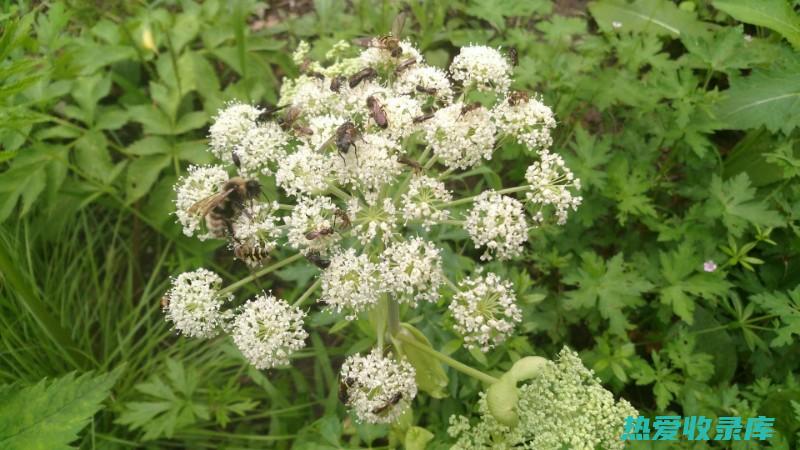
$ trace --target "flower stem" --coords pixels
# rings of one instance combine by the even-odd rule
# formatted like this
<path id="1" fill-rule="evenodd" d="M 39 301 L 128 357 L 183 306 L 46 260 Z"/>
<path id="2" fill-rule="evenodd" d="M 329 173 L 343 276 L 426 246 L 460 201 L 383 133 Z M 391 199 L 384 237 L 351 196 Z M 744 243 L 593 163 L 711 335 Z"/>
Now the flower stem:
<path id="1" fill-rule="evenodd" d="M 399 331 L 400 325 L 400 316 L 399 305 L 395 299 L 389 299 L 388 304 L 388 330 L 391 335 L 395 335 Z"/>
<path id="2" fill-rule="evenodd" d="M 321 283 L 321 279 L 319 277 L 294 303 L 293 304 L 294 307 L 298 307 L 302 305 L 306 299 L 307 299 L 320 287 Z"/>
<path id="3" fill-rule="evenodd" d="M 227 286 L 219 291 L 219 296 L 224 296 L 235 291 L 250 282 L 298 260 L 305 256 L 299 253 L 284 259 L 274 264 L 265 267 L 238 281 Z"/>
<path id="4" fill-rule="evenodd" d="M 439 207 L 449 207 L 456 206 L 473 202 L 479 195 L 474 195 L 476 196 L 466 197 L 437 205 Z M 523 191 L 527 190 L 532 186 L 528 185 L 521 185 L 523 186 L 518 186 L 499 190 L 495 192 L 502 195 L 505 194 L 509 194 Z"/>
<path id="5" fill-rule="evenodd" d="M 462 363 L 428 346 L 420 344 L 412 338 L 406 336 L 402 333 L 398 333 L 393 337 L 441 361 L 454 369 L 488 384 L 494 384 L 500 380 L 486 373 Z"/>
<path id="6" fill-rule="evenodd" d="M 333 194 L 346 202 L 350 200 L 351 196 L 344 191 L 338 187 L 330 183 L 329 187 L 329 191 Z"/>

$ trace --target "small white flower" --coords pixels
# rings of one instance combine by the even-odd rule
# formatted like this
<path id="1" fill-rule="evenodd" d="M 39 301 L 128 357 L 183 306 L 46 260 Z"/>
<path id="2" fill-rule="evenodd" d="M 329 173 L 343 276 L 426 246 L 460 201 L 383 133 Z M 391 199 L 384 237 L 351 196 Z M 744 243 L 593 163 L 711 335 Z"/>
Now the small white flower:
<path id="1" fill-rule="evenodd" d="M 718 267 L 716 263 L 712 260 L 708 260 L 704 262 L 703 266 L 703 270 L 706 272 L 714 272 L 716 271 Z"/>
<path id="2" fill-rule="evenodd" d="M 580 190 L 580 180 L 576 178 L 559 155 L 547 152 L 540 152 L 540 161 L 535 162 L 528 167 L 525 177 L 530 186 L 530 191 L 525 193 L 527 200 L 536 205 L 552 205 L 555 209 L 556 218 L 559 225 L 566 223 L 569 210 L 575 211 L 582 201 L 582 196 L 574 195 L 569 189 Z"/>
<path id="3" fill-rule="evenodd" d="M 489 112 L 485 107 L 480 107 L 462 114 L 463 103 L 456 103 L 450 106 L 438 110 L 433 118 L 424 122 L 424 127 L 426 140 L 433 150 L 436 157 L 449 168 L 465 169 L 473 166 L 483 159 L 491 159 L 494 148 L 496 127 L 490 118 Z"/>
<path id="4" fill-rule="evenodd" d="M 278 209 L 278 203 L 264 203 L 256 202 L 244 209 L 243 213 L 238 216 L 233 224 L 234 243 L 232 248 L 246 248 L 250 250 L 250 255 L 266 254 L 272 251 L 277 245 L 277 239 L 281 234 L 278 224 L 279 218 L 274 214 Z M 251 266 L 258 265 L 262 260 L 249 257 L 245 257 L 244 261 Z"/>
<path id="5" fill-rule="evenodd" d="M 512 284 L 508 281 L 503 280 L 494 273 L 488 275 L 466 278 L 459 283 L 459 291 L 453 297 L 449 309 L 455 321 L 455 330 L 464 337 L 465 347 L 470 348 L 476 348 L 485 352 L 503 342 L 511 333 L 515 325 L 522 320 L 521 311 L 515 303 L 515 297 Z"/>
<path id="6" fill-rule="evenodd" d="M 189 209 L 199 201 L 219 192 L 223 184 L 229 179 L 229 175 L 222 166 L 213 165 L 209 166 L 189 166 L 188 175 L 181 178 L 175 186 L 176 195 L 176 216 L 183 229 L 183 233 L 187 236 L 192 236 L 197 232 L 203 219 L 200 215 L 195 212 L 190 213 Z M 213 236 L 208 233 L 197 235 L 199 240 L 205 240 Z"/>
<path id="7" fill-rule="evenodd" d="M 420 103 L 412 97 L 405 95 L 392 96 L 380 101 L 382 107 L 387 117 L 388 126 L 382 133 L 386 134 L 390 138 L 396 140 L 401 140 L 420 129 L 418 125 L 414 123 L 414 118 L 421 116 L 423 113 Z"/>
<path id="8" fill-rule="evenodd" d="M 329 181 L 332 177 L 330 155 L 319 153 L 305 146 L 300 148 L 294 153 L 290 154 L 280 161 L 275 176 L 277 184 L 288 194 L 294 196 L 302 194 L 318 194 L 327 190 L 329 186 Z"/>
<path id="9" fill-rule="evenodd" d="M 332 162 L 336 165 L 336 170 L 339 175 L 339 182 L 348 183 L 363 191 L 377 191 L 384 185 L 394 180 L 402 172 L 402 165 L 398 162 L 396 154 L 401 150 L 396 142 L 378 134 L 365 134 L 357 142 L 355 149 L 351 149 L 345 154 L 334 157 Z"/>
<path id="10" fill-rule="evenodd" d="M 343 83 L 340 94 L 338 98 L 341 103 L 340 110 L 335 111 L 338 113 L 344 113 L 350 116 L 357 116 L 362 115 L 366 121 L 367 113 L 367 98 L 373 96 L 380 98 L 386 98 L 391 95 L 391 91 L 387 88 L 373 80 L 366 80 L 351 88 L 347 82 Z"/>
<path id="11" fill-rule="evenodd" d="M 286 152 L 285 148 L 288 142 L 288 135 L 275 122 L 267 122 L 249 129 L 236 147 L 234 151 L 240 163 L 240 174 L 245 177 L 254 177 L 260 174 L 273 175 L 269 165 L 281 160 L 285 157 Z"/>
<path id="12" fill-rule="evenodd" d="M 240 312 L 234 317 L 231 335 L 236 346 L 253 366 L 260 370 L 288 364 L 291 354 L 303 348 L 308 334 L 303 328 L 304 312 L 282 300 L 268 294 L 263 294 L 244 304 Z"/>
<path id="13" fill-rule="evenodd" d="M 494 191 L 484 191 L 476 199 L 466 221 L 465 227 L 476 247 L 486 246 L 486 250 L 480 259 L 487 260 L 493 256 L 503 260 L 519 255 L 523 249 L 523 244 L 528 240 L 528 227 L 525 217 L 523 204 L 514 198 L 501 195 Z"/>
<path id="14" fill-rule="evenodd" d="M 552 144 L 551 130 L 557 125 L 552 110 L 537 99 L 532 98 L 526 101 L 521 101 L 511 106 L 506 99 L 500 103 L 491 111 L 500 131 L 513 137 L 522 144 L 526 145 L 529 150 L 534 151 L 549 148 Z"/>
<path id="15" fill-rule="evenodd" d="M 368 48 L 364 49 L 358 57 L 359 64 L 363 67 L 377 67 L 386 70 L 390 69 L 396 65 L 410 58 L 415 58 L 420 64 L 424 60 L 418 49 L 409 41 L 402 41 L 399 43 L 402 53 L 397 57 L 392 56 L 390 51 L 375 38 Z"/>
<path id="16" fill-rule="evenodd" d="M 374 239 L 379 238 L 382 242 L 387 243 L 393 238 L 398 226 L 398 218 L 396 213 L 396 209 L 391 199 L 387 198 L 380 200 L 371 196 L 367 196 L 368 205 L 363 205 L 354 198 L 348 204 L 348 214 L 353 224 L 352 228 L 352 232 L 359 240 L 362 245 L 367 245 Z"/>
<path id="17" fill-rule="evenodd" d="M 250 129 L 255 128 L 257 119 L 265 111 L 251 105 L 235 102 L 227 105 L 217 113 L 209 130 L 210 136 L 210 144 L 212 152 L 217 158 L 228 163 L 232 161 L 232 153 L 238 145 L 240 145 Z"/>
<path id="18" fill-rule="evenodd" d="M 210 338 L 217 335 L 222 324 L 224 316 L 220 309 L 224 303 L 232 300 L 232 295 L 220 296 L 219 291 L 223 280 L 216 274 L 206 269 L 201 268 L 194 271 L 182 273 L 172 280 L 172 286 L 165 296 L 166 303 L 165 310 L 167 320 L 173 322 L 175 329 L 185 336 L 199 338 Z"/>
<path id="19" fill-rule="evenodd" d="M 301 139 L 306 142 L 312 150 L 326 150 L 330 151 L 334 148 L 334 144 L 333 140 L 339 127 L 348 120 L 342 116 L 329 114 L 313 116 L 308 119 L 308 127 L 313 133 L 309 136 L 303 136 Z M 327 143 L 331 148 L 323 148 Z"/>
<path id="20" fill-rule="evenodd" d="M 415 305 L 419 300 L 433 302 L 437 301 L 439 297 L 438 290 L 444 280 L 440 250 L 431 242 L 416 237 L 404 242 L 396 243 L 387 248 L 382 254 L 383 262 L 383 283 L 395 296 L 398 301 Z"/>
<path id="21" fill-rule="evenodd" d="M 459 54 L 455 57 L 450 67 L 450 71 L 454 80 L 462 82 L 464 86 L 474 87 L 480 90 L 491 90 L 501 93 L 505 93 L 510 85 L 511 67 L 507 59 L 496 49 L 490 47 L 477 45 L 462 47 Z"/>
<path id="22" fill-rule="evenodd" d="M 279 105 L 290 105 L 301 110 L 304 114 L 312 116 L 332 113 L 332 109 L 338 104 L 337 94 L 329 89 L 329 80 L 321 80 L 315 77 L 302 75 L 296 79 L 291 80 L 283 84 L 281 89 Z"/>
<path id="23" fill-rule="evenodd" d="M 370 261 L 366 254 L 357 255 L 355 250 L 351 248 L 339 252 L 330 259 L 330 266 L 321 274 L 321 287 L 322 293 L 320 300 L 328 305 L 336 312 L 346 312 L 348 320 L 354 320 L 359 313 L 375 305 L 383 291 L 383 286 L 379 278 L 380 272 L 378 265 Z"/>
<path id="24" fill-rule="evenodd" d="M 622 22 L 618 21 L 612 21 L 612 28 L 614 28 L 616 30 L 621 29 L 623 25 Z"/>
<path id="25" fill-rule="evenodd" d="M 418 62 L 415 66 L 402 72 L 395 84 L 395 90 L 400 94 L 411 95 L 419 98 L 423 98 L 432 95 L 426 92 L 432 92 L 434 97 L 444 103 L 451 103 L 453 96 L 453 92 L 451 84 L 445 71 L 437 67 L 420 65 Z"/>
<path id="26" fill-rule="evenodd" d="M 347 393 L 347 405 L 352 408 L 359 421 L 376 424 L 381 423 L 387 424 L 395 422 L 408 408 L 417 393 L 414 369 L 408 362 L 382 356 L 380 351 L 376 349 L 366 356 L 356 355 L 349 356 L 343 363 L 340 376 Z"/>
<path id="27" fill-rule="evenodd" d="M 290 216 L 283 217 L 288 230 L 287 235 L 289 245 L 306 255 L 316 252 L 326 254 L 330 248 L 339 238 L 338 233 L 326 233 L 327 229 L 333 231 L 335 212 L 337 208 L 328 197 L 321 196 L 317 197 L 300 197 Z"/>
<path id="28" fill-rule="evenodd" d="M 449 211 L 438 207 L 437 204 L 452 201 L 452 194 L 446 188 L 444 183 L 433 178 L 423 175 L 413 177 L 407 191 L 402 197 L 403 214 L 406 224 L 410 221 L 421 221 L 424 228 L 428 231 L 431 226 L 439 223 L 449 217 Z"/>

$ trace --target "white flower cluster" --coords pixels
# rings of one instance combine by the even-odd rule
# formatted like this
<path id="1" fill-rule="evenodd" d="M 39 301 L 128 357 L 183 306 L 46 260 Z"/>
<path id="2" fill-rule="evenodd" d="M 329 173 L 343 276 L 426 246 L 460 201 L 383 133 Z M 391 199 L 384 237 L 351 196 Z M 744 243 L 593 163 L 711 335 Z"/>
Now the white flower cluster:
<path id="1" fill-rule="evenodd" d="M 440 251 L 433 243 L 417 237 L 404 242 L 399 242 L 387 248 L 382 254 L 383 260 L 382 281 L 387 290 L 395 294 L 398 301 L 402 303 L 409 303 L 415 306 L 419 300 L 434 302 L 438 299 L 438 289 L 444 281 Z"/>
<path id="2" fill-rule="evenodd" d="M 206 269 L 201 268 L 194 271 L 182 273 L 172 280 L 172 287 L 165 296 L 163 304 L 167 319 L 173 323 L 176 330 L 189 337 L 202 338 L 208 338 L 216 336 L 223 321 L 224 316 L 221 310 L 223 304 L 231 300 L 231 296 L 220 295 L 219 290 L 223 280 L 216 274 Z"/>
<path id="3" fill-rule="evenodd" d="M 532 204 L 544 206 L 550 205 L 554 207 L 558 225 L 565 224 L 570 210 L 576 210 L 582 201 L 582 197 L 574 194 L 569 188 L 573 188 L 576 192 L 580 190 L 580 182 L 566 166 L 561 156 L 548 152 L 541 152 L 539 161 L 534 163 L 528 167 L 525 177 L 531 187 L 530 191 L 526 193 L 526 197 Z M 543 221 L 543 216 L 540 211 L 533 218 L 538 221 Z"/>
<path id="4" fill-rule="evenodd" d="M 190 166 L 188 175 L 181 178 L 176 186 L 176 216 L 183 229 L 183 233 L 187 236 L 192 236 L 200 230 L 202 217 L 192 212 L 191 208 L 200 201 L 219 192 L 222 186 L 229 178 L 228 174 L 222 166 L 213 165 L 209 166 Z M 197 236 L 201 241 L 212 237 L 208 232 Z"/>
<path id="5" fill-rule="evenodd" d="M 517 448 L 594 450 L 600 448 L 607 450 L 622 450 L 626 443 L 619 438 L 626 417 L 639 415 L 637 410 L 624 400 L 615 401 L 613 394 L 602 387 L 592 371 L 584 367 L 577 354 L 566 348 L 560 352 L 557 362 L 547 361 L 538 374 L 518 389 L 519 398 L 516 409 L 520 420 L 514 428 L 500 424 L 489 412 L 485 396 L 479 403 L 480 420 L 472 425 L 465 416 L 452 416 L 450 420 L 451 425 L 448 432 L 458 440 L 452 448 L 458 450 L 508 450 Z"/>
<path id="6" fill-rule="evenodd" d="M 486 250 L 480 259 L 491 259 L 493 254 L 499 259 L 504 260 L 519 255 L 523 249 L 523 244 L 528 240 L 528 227 L 523 204 L 512 197 L 501 195 L 494 191 L 484 191 L 475 201 L 474 205 L 467 218 L 465 228 L 471 237 L 476 246 L 485 246 Z"/>
<path id="7" fill-rule="evenodd" d="M 464 169 L 474 166 L 483 159 L 491 159 L 494 149 L 496 128 L 487 109 L 483 105 L 467 111 L 470 107 L 459 102 L 438 110 L 433 118 L 425 123 L 425 136 L 435 155 L 442 163 L 451 168 Z"/>
<path id="8" fill-rule="evenodd" d="M 507 90 L 511 82 L 511 66 L 508 61 L 500 52 L 493 48 L 485 46 L 468 46 L 462 48 L 460 52 L 454 59 L 450 67 L 451 77 L 467 86 L 474 87 L 480 90 L 491 90 L 503 93 Z"/>
<path id="9" fill-rule="evenodd" d="M 469 348 L 477 348 L 484 352 L 503 342 L 512 332 L 516 324 L 522 320 L 521 310 L 517 306 L 512 284 L 493 273 L 484 276 L 480 276 L 463 279 L 458 285 L 459 291 L 454 295 L 449 308 L 455 322 L 455 329 L 464 336 L 465 346 Z"/>
<path id="10" fill-rule="evenodd" d="M 449 210 L 439 207 L 440 204 L 448 202 L 452 200 L 452 194 L 447 189 L 444 183 L 436 179 L 423 175 L 413 177 L 409 184 L 408 189 L 403 195 L 402 199 L 403 209 L 403 215 L 407 224 L 411 221 L 419 221 L 426 230 L 430 230 L 431 226 L 438 224 L 445 220 L 449 217 Z"/>
<path id="11" fill-rule="evenodd" d="M 249 362 L 258 369 L 265 369 L 289 364 L 289 358 L 292 353 L 304 347 L 304 342 L 308 335 L 303 326 L 304 312 L 271 295 L 263 294 L 244 304 L 240 311 L 233 320 L 231 334 L 235 344 Z"/>
<path id="12" fill-rule="evenodd" d="M 511 97 L 501 102 L 493 109 L 493 116 L 500 131 L 515 138 L 519 142 L 527 146 L 529 151 L 545 150 L 552 145 L 551 131 L 555 128 L 556 122 L 552 110 L 538 99 L 525 99 L 515 100 Z"/>
<path id="13" fill-rule="evenodd" d="M 353 355 L 347 358 L 342 366 L 340 376 L 343 393 L 346 397 L 346 402 L 354 411 L 358 420 L 373 424 L 394 422 L 407 409 L 417 393 L 414 369 L 408 362 L 385 357 L 376 349 L 365 356 Z"/>

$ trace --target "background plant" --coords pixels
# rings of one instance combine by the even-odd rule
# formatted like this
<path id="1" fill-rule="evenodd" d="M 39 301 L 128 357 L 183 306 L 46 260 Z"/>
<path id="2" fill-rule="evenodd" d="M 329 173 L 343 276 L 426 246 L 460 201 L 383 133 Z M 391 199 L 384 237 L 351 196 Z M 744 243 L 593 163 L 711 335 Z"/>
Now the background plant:
<path id="1" fill-rule="evenodd" d="M 768 415 L 779 417 L 776 449 L 793 445 L 799 424 L 791 404 L 800 400 L 793 374 L 797 371 L 798 199 L 797 121 L 792 113 L 798 87 L 796 41 L 796 1 L 632 2 L 602 0 L 586 5 L 573 2 L 436 2 L 407 4 L 413 18 L 406 31 L 432 63 L 443 66 L 457 47 L 473 42 L 517 47 L 521 56 L 513 87 L 541 92 L 558 117 L 554 147 L 583 182 L 584 204 L 565 227 L 541 229 L 523 263 L 492 268 L 513 280 L 523 301 L 523 333 L 492 353 L 456 354 L 501 371 L 521 354 L 553 355 L 564 343 L 579 351 L 585 363 L 645 414 Z M 147 432 L 150 446 L 221 447 L 385 446 L 388 429 L 358 426 L 338 419 L 334 369 L 343 356 L 369 346 L 314 318 L 329 331 L 312 333 L 302 366 L 270 376 L 244 367 L 226 343 L 201 347 L 172 335 L 160 319 L 158 303 L 167 277 L 214 259 L 214 270 L 226 276 L 247 273 L 211 244 L 185 240 L 170 220 L 170 187 L 188 163 L 199 163 L 211 113 L 228 98 L 273 104 L 282 74 L 296 74 L 288 56 L 300 38 L 313 41 L 319 52 L 341 39 L 387 32 L 400 4 L 319 2 L 267 7 L 248 2 L 163 3 L 89 7 L 82 3 L 3 4 L 0 96 L 4 168 L 0 181 L 3 212 L 0 381 L 34 383 L 73 371 L 110 370 L 127 362 L 104 408 L 82 434 L 86 446 L 136 446 Z M 417 423 L 435 435 L 428 448 L 446 447 L 447 417 L 465 412 L 463 398 L 473 398 L 479 388 L 452 372 L 447 397 L 416 406 L 426 412 Z M 523 180 L 523 152 L 511 145 L 483 172 L 463 179 L 455 188 L 466 194 Z M 292 301 L 313 273 L 290 267 L 265 286 Z M 196 387 L 169 379 L 171 358 L 203 381 Z M 160 413 L 121 418 L 137 404 L 170 405 Z M 423 323 L 415 324 L 439 347 L 454 349 L 448 338 Z M 453 233 L 455 263 L 468 272 L 469 260 L 458 256 L 465 235 Z M 156 396 L 141 390 L 153 376 L 170 388 Z M 232 405 L 248 399 L 259 403 L 250 409 Z M 714 273 L 702 270 L 708 259 L 717 263 Z M 179 416 L 167 427 L 158 418 Z"/>

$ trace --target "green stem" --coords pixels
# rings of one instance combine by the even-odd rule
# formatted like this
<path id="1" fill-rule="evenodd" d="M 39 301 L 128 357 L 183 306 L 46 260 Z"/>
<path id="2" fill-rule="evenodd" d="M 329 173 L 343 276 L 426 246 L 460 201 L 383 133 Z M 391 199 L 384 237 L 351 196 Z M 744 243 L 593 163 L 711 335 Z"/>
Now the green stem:
<path id="1" fill-rule="evenodd" d="M 298 307 L 302 305 L 306 299 L 308 299 L 311 295 L 314 292 L 320 287 L 321 283 L 321 279 L 317 279 L 294 303 L 293 304 L 294 307 Z"/>
<path id="2" fill-rule="evenodd" d="M 219 291 L 219 295 L 223 296 L 236 291 L 236 290 L 250 282 L 298 260 L 305 256 L 299 253 L 269 266 L 265 267 L 242 279 L 225 287 Z"/>
<path id="3" fill-rule="evenodd" d="M 338 187 L 330 183 L 329 187 L 329 191 L 333 194 L 346 202 L 350 200 L 351 196 Z"/>
<path id="4" fill-rule="evenodd" d="M 400 316 L 399 305 L 396 300 L 392 299 L 388 299 L 388 330 L 391 335 L 396 335 L 400 328 Z"/>
<path id="5" fill-rule="evenodd" d="M 488 374 L 460 362 L 430 347 L 421 344 L 415 341 L 413 338 L 406 336 L 402 333 L 398 333 L 394 337 L 402 342 L 415 348 L 441 361 L 454 369 L 488 384 L 494 384 L 500 380 Z"/>
<path id="6" fill-rule="evenodd" d="M 474 196 L 466 197 L 448 202 L 443 203 L 438 205 L 438 207 L 451 207 L 469 203 L 473 202 L 480 194 Z M 530 189 L 531 185 L 524 185 L 499 190 L 495 192 L 502 195 L 525 191 Z"/>

